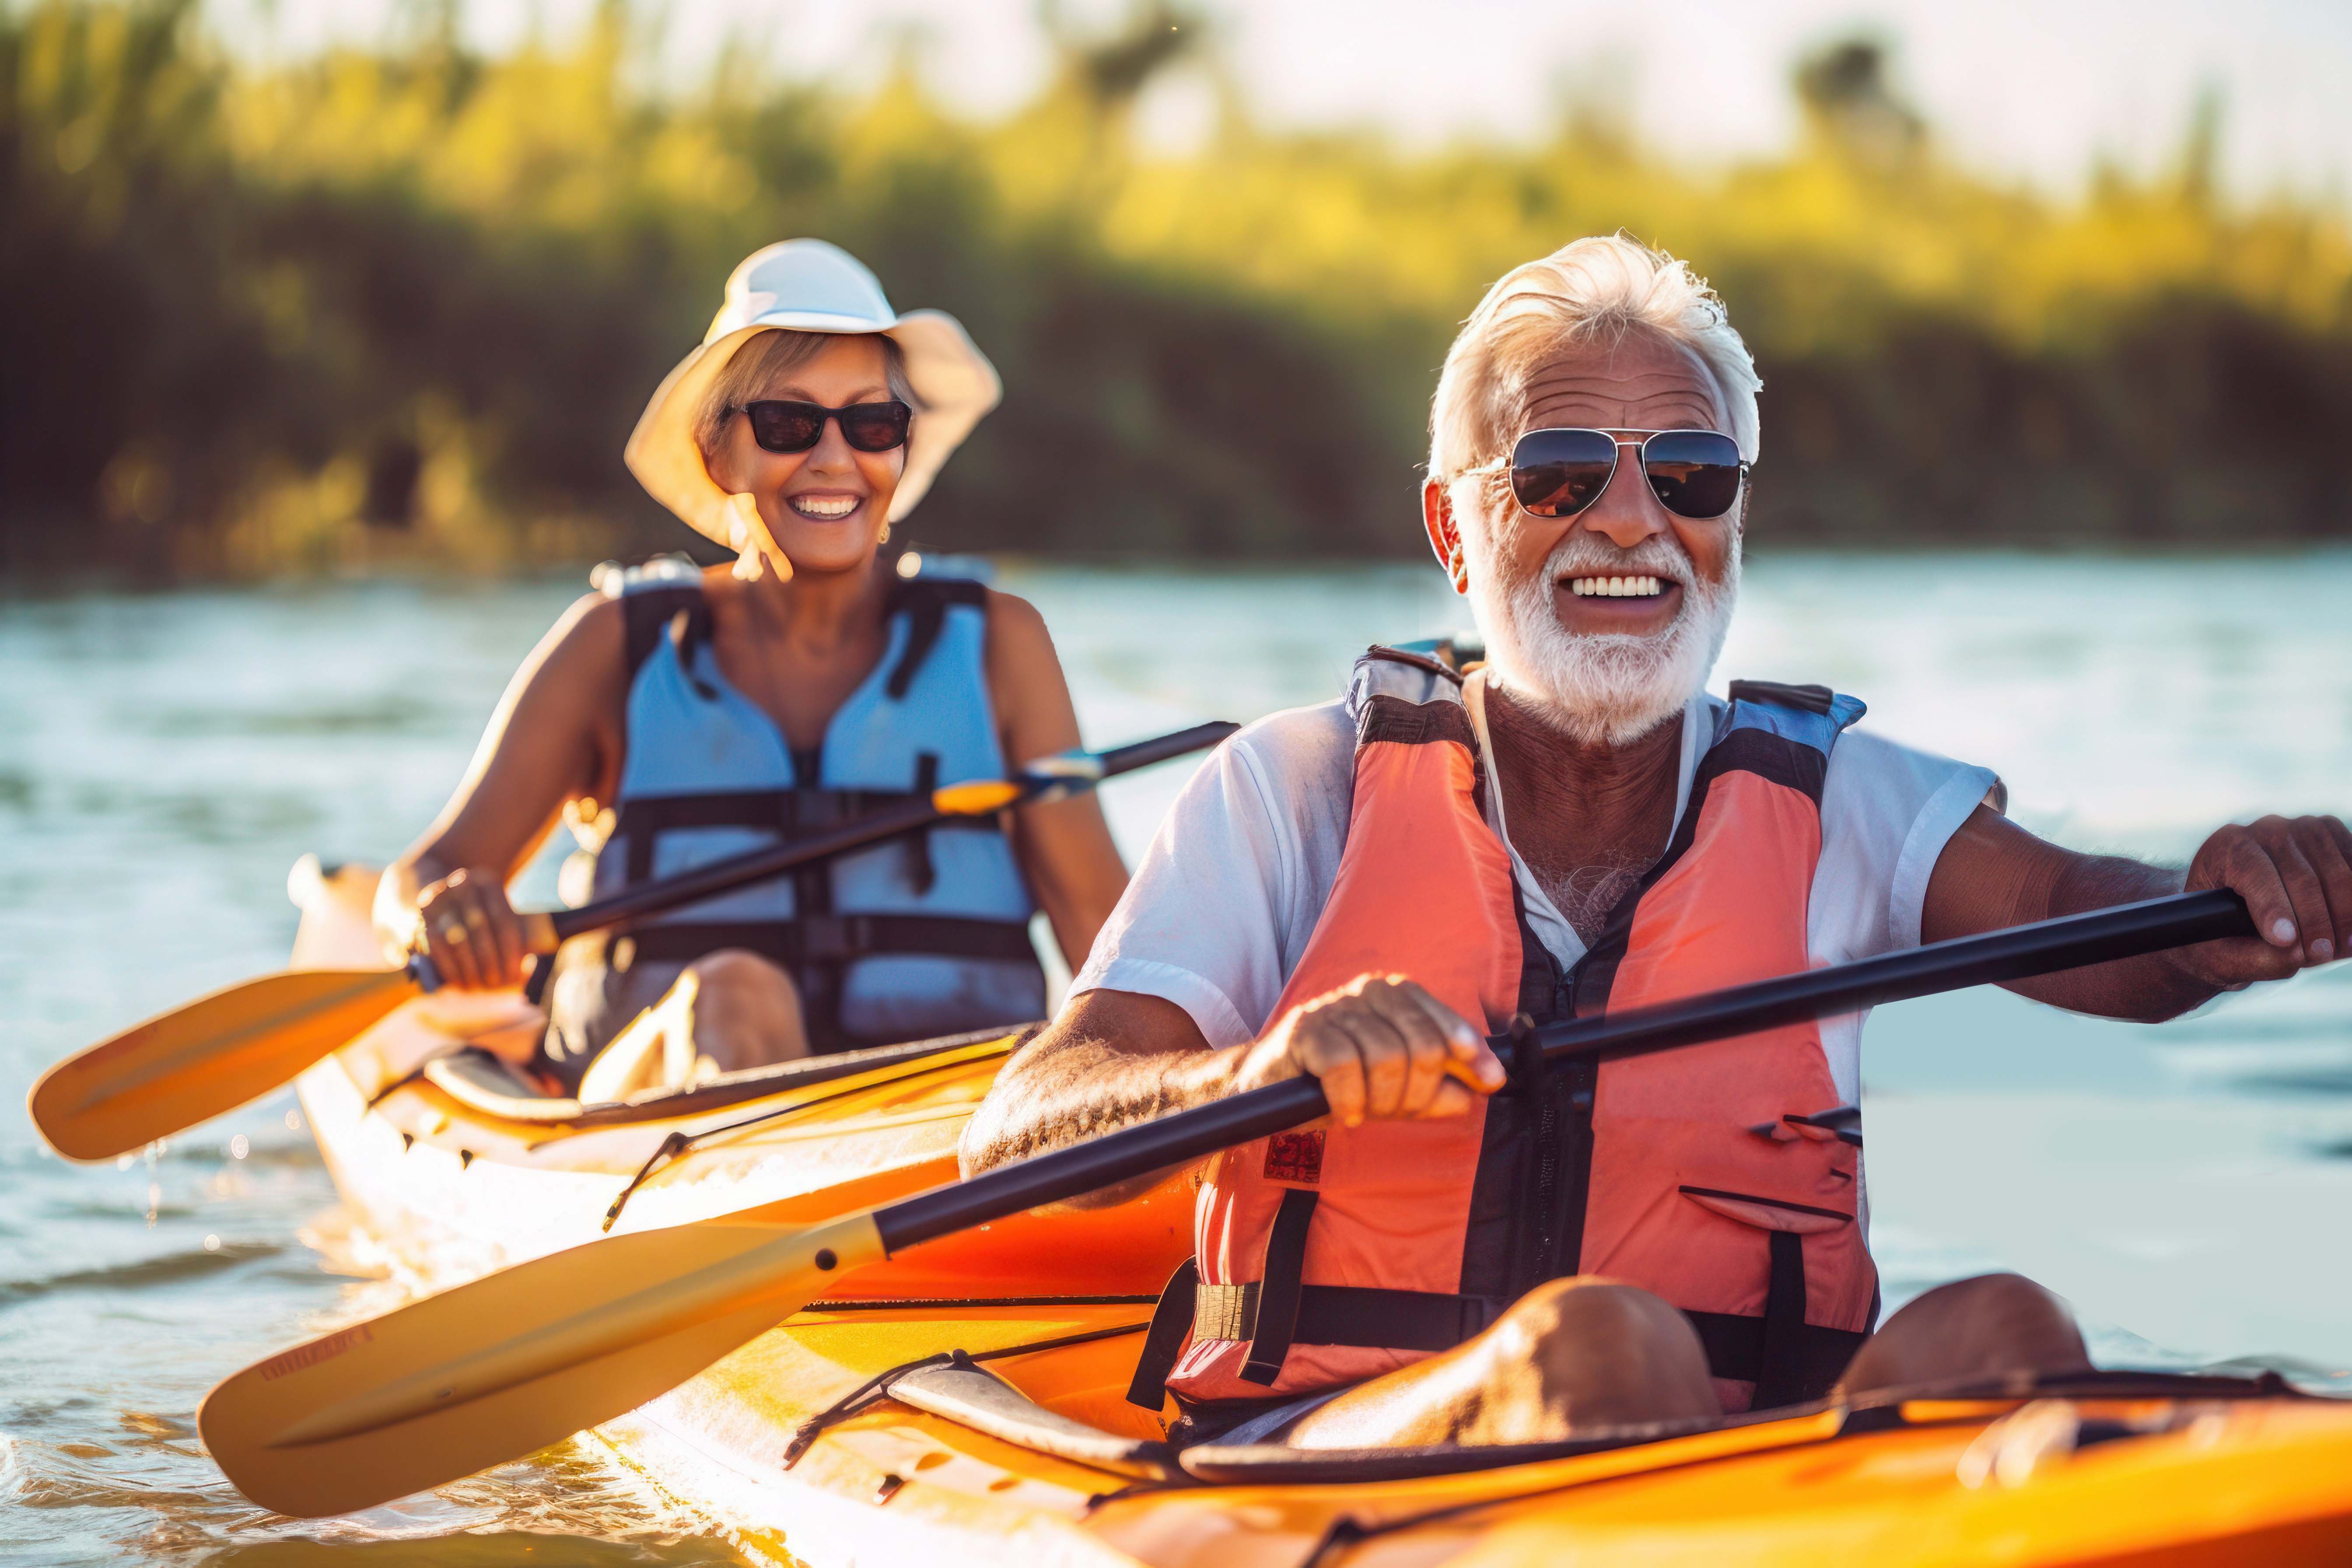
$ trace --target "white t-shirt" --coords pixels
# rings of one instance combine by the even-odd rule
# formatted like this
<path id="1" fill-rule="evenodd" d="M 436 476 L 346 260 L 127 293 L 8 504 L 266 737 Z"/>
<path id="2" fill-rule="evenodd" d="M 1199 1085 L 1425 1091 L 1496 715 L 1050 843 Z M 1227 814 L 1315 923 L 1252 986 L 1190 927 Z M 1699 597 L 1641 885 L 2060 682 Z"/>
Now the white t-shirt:
<path id="1" fill-rule="evenodd" d="M 1242 730 L 1201 766 L 1170 811 L 1068 994 L 1103 988 L 1159 996 L 1185 1008 L 1213 1048 L 1244 1043 L 1260 1036 L 1317 923 L 1336 879 L 1350 813 L 1355 730 L 1342 700 L 1274 714 Z M 1995 774 L 1851 729 L 1835 742 L 1825 776 L 1822 813 L 1823 841 L 1808 912 L 1808 952 L 1817 966 L 1918 945 L 1925 889 L 1945 843 L 1998 783 Z M 1513 849 L 1514 868 L 1532 929 L 1565 968 L 1582 957 L 1584 945 Z M 1843 1103 L 1859 1103 L 1861 1013 L 1822 1022 L 1822 1045 Z M 1705 694 L 1685 710 L 1676 817 L 1685 807 L 1697 764 L 1726 702 Z"/>

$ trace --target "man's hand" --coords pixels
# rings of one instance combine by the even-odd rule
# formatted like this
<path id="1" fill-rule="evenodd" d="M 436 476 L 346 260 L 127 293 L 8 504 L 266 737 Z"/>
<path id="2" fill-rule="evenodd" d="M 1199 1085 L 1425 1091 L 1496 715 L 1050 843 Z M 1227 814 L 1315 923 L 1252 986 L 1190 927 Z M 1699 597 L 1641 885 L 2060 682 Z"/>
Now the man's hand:
<path id="1" fill-rule="evenodd" d="M 2278 817 L 2273 815 L 2248 826 L 2228 826 L 2214 833 L 2198 851 L 2186 879 L 2188 890 L 2225 888 L 2243 898 L 2259 937 L 2211 942 L 2180 952 L 2175 960 L 2184 971 L 2208 985 L 2234 991 L 2255 982 L 2284 978 L 2305 967 L 2327 963 L 2344 954 L 2352 940 L 2352 832 L 2336 816 Z"/>
<path id="2" fill-rule="evenodd" d="M 1467 1113 L 1476 1094 L 1491 1094 L 1505 1086 L 1507 1073 L 1478 1031 L 1419 985 L 1401 975 L 1368 975 L 1293 1008 L 1245 1055 L 1235 1088 L 1244 1090 L 1304 1074 L 1319 1079 L 1336 1121 L 1356 1127 L 1368 1119 L 1440 1118 Z"/>

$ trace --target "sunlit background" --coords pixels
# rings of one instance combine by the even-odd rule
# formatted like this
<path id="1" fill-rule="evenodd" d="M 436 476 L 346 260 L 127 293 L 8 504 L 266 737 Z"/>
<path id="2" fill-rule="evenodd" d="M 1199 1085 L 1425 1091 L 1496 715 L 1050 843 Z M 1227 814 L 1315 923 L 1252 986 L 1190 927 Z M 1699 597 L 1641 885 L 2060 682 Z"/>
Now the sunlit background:
<path id="1" fill-rule="evenodd" d="M 2021 821 L 2071 844 L 2180 861 L 2223 819 L 2352 805 L 2352 10 L 2332 4 L 1589 4 L 865 0 L 865 4 L 0 0 L 0 1096 L 126 1021 L 284 961 L 289 862 L 396 855 L 451 788 L 507 675 L 602 559 L 693 546 L 622 469 L 621 438 L 746 251 L 796 233 L 833 237 L 873 263 L 898 304 L 952 310 L 1004 372 L 1008 393 L 907 527 L 925 545 L 984 553 L 1047 615 L 1096 742 L 1324 699 L 1364 642 L 1447 630 L 1463 612 L 1421 552 L 1413 494 L 1430 385 L 1453 328 L 1498 272 L 1580 235 L 1621 227 L 1690 259 L 1721 288 L 1767 383 L 1747 595 L 1719 675 L 1828 681 L 1867 699 L 1877 731 L 1998 768 Z M 2078 1020 L 1993 994 L 1904 1005 L 1875 1019 L 1864 1062 L 1874 1236 L 1893 1301 L 1956 1274 L 2013 1266 L 2069 1295 L 2109 1364 L 2259 1363 L 2338 1390 L 2352 1362 L 2352 1258 L 2338 1232 L 2352 1186 L 2352 969 L 2263 991 L 2156 1031 Z M 733 1562 L 702 1525 L 581 1447 L 350 1521 L 295 1525 L 236 1499 L 195 1446 L 190 1416 L 204 1386 L 280 1343 L 394 1300 L 283 1095 L 114 1169 L 68 1168 L 2 1120 L 0 1561 L 226 1565 Z M 1181 772 L 1121 781 L 1108 804 L 1132 861 Z"/>
<path id="2" fill-rule="evenodd" d="M 2234 7 L 2225 27 L 2189 6 L 1643 6 L 1174 5 L 605 5 L 226 0 L 113 6 L 15 0 L 0 41 L 8 160 L 0 550 L 20 570 L 242 574 L 411 559 L 509 566 L 677 542 L 618 464 L 618 442 L 657 376 L 698 337 L 734 259 L 779 235 L 830 235 L 870 260 L 901 302 L 954 310 L 1001 365 L 1014 394 L 950 469 L 918 534 L 958 548 L 1236 557 L 1412 552 L 1410 497 L 1430 376 L 1454 324 L 1495 275 L 1578 234 L 1622 227 L 1692 259 L 1730 299 L 1769 389 L 1757 534 L 1769 542 L 2150 542 L 2200 546 L 2339 535 L 2352 498 L 2334 439 L 2352 405 L 2342 173 L 2352 20 L 2323 5 Z"/>

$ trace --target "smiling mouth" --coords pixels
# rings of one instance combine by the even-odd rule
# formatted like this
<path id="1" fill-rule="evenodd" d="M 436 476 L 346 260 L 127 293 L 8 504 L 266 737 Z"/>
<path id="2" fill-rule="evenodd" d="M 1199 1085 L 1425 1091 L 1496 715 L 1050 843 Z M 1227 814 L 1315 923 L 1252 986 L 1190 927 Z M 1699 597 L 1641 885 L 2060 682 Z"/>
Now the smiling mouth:
<path id="1" fill-rule="evenodd" d="M 862 505 L 863 498 L 841 496 L 792 496 L 785 498 L 785 504 L 797 514 L 814 521 L 838 521 L 848 516 Z"/>
<path id="2" fill-rule="evenodd" d="M 1673 579 L 1649 575 L 1586 575 L 1568 578 L 1565 584 L 1571 595 L 1580 597 L 1657 598 L 1678 585 Z"/>

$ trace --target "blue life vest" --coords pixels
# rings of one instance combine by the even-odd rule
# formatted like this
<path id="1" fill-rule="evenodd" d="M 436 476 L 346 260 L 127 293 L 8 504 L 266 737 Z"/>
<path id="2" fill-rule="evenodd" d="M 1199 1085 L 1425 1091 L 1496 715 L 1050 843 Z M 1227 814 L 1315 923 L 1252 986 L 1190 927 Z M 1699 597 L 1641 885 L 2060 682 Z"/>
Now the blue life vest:
<path id="1" fill-rule="evenodd" d="M 768 844 L 819 832 L 951 783 L 1006 776 L 984 665 L 986 586 L 976 579 L 927 573 L 892 579 L 883 658 L 831 718 L 820 747 L 796 754 L 772 718 L 729 682 L 713 654 L 699 570 L 668 559 L 621 574 L 605 588 L 624 604 L 630 679 L 625 756 L 611 833 L 594 857 L 594 898 Z M 1004 836 L 993 817 L 955 822 L 721 896 L 600 939 L 603 964 L 557 966 L 547 1054 L 558 1071 L 572 1077 L 643 1007 L 657 1001 L 687 963 L 722 948 L 751 949 L 784 967 L 799 986 L 812 1048 L 824 1052 L 1026 1022 L 1045 1016 L 1045 982 L 1027 931 L 1034 907 Z"/>

